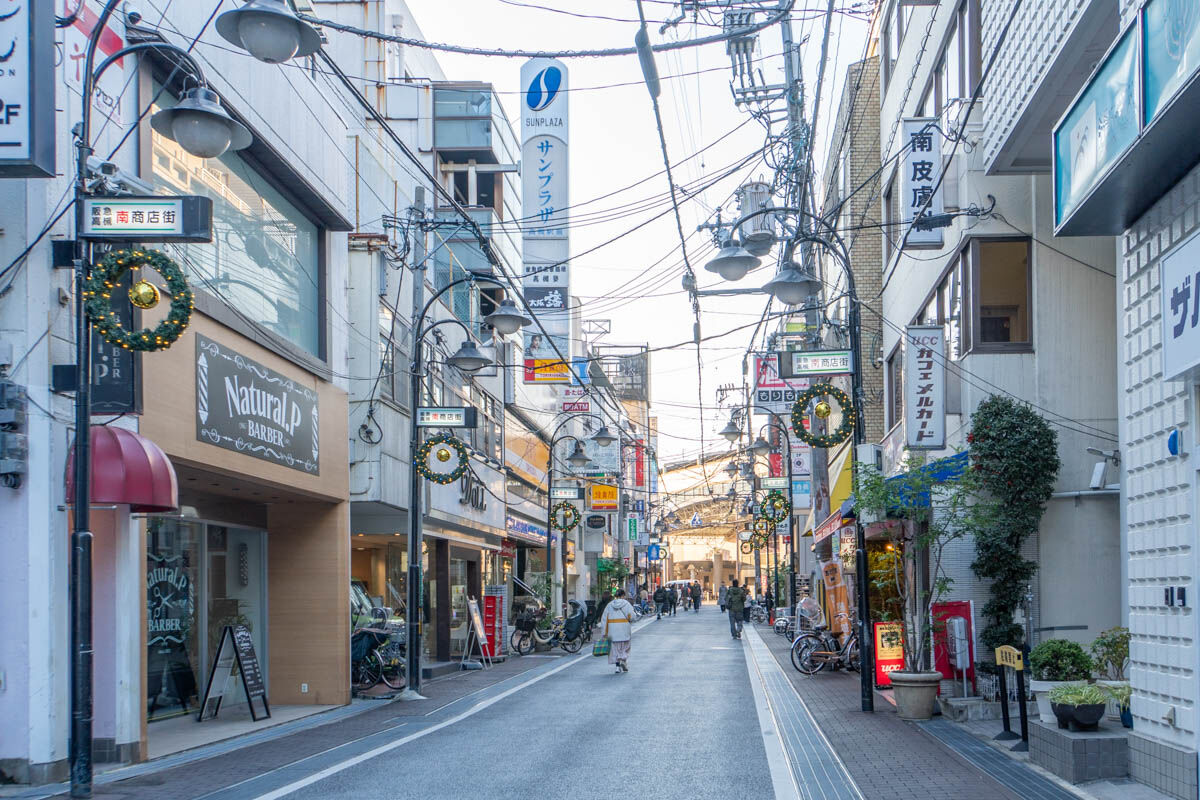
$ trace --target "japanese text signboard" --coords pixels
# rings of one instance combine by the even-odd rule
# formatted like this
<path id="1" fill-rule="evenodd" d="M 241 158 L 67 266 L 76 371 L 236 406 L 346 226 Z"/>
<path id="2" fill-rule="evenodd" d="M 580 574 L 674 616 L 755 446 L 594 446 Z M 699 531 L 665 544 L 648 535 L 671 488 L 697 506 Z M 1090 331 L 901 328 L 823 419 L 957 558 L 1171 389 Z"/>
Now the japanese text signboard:
<path id="1" fill-rule="evenodd" d="M 891 671 L 904 671 L 903 638 L 903 625 L 899 622 L 873 622 L 875 649 L 875 683 L 878 688 L 891 685 L 890 676 Z"/>
<path id="2" fill-rule="evenodd" d="M 417 415 L 417 427 L 450 427 L 473 428 L 477 427 L 477 410 L 473 407 L 419 407 Z"/>
<path id="3" fill-rule="evenodd" d="M 206 243 L 212 241 L 213 202 L 211 198 L 199 196 L 96 197 L 84 199 L 82 237 L 90 239 L 149 242 L 173 241 Z"/>
<path id="4" fill-rule="evenodd" d="M 940 326 L 909 326 L 906 331 L 906 340 L 904 360 L 904 413 L 907 446 L 911 449 L 942 449 L 945 445 L 945 370 L 944 329 Z"/>
<path id="5" fill-rule="evenodd" d="M 591 484 L 589 488 L 589 511 L 615 511 L 619 509 L 618 487 L 614 485 L 600 484 Z"/>
<path id="6" fill-rule="evenodd" d="M 837 350 L 835 351 L 789 351 L 781 353 L 782 377 L 787 378 L 852 374 L 853 366 L 851 350 Z"/>
<path id="7" fill-rule="evenodd" d="M 542 324 L 528 328 L 524 335 L 524 383 L 571 383 L 573 373 L 570 333 L 570 285 L 568 223 L 569 159 L 568 72 L 564 64 L 554 59 L 536 58 L 525 62 L 521 69 L 521 168 L 523 220 L 521 225 L 524 271 L 522 283 L 525 302 L 537 315 Z"/>
<path id="8" fill-rule="evenodd" d="M 25 0 L 21 2 L 0 3 L 0 177 L 53 177 L 55 173 L 55 4 L 49 0 Z"/>
<path id="9" fill-rule="evenodd" d="M 1163 380 L 1173 380 L 1200 364 L 1200 235 L 1194 235 L 1162 257 L 1163 349 Z"/>
<path id="10" fill-rule="evenodd" d="M 778 353 L 755 355 L 755 379 L 753 401 L 753 411 L 757 414 L 789 415 L 798 393 L 810 388 L 808 378 L 783 379 L 780 375 Z"/>
<path id="11" fill-rule="evenodd" d="M 903 119 L 900 147 L 905 148 L 902 162 L 901 193 L 897 206 L 901 211 L 901 219 L 892 221 L 907 224 L 906 245 L 941 247 L 943 242 L 942 230 L 938 227 L 931 230 L 918 230 L 915 225 L 908 224 L 919 216 L 938 215 L 944 212 L 941 183 L 942 161 L 941 135 L 934 126 L 939 121 L 935 118 Z"/>

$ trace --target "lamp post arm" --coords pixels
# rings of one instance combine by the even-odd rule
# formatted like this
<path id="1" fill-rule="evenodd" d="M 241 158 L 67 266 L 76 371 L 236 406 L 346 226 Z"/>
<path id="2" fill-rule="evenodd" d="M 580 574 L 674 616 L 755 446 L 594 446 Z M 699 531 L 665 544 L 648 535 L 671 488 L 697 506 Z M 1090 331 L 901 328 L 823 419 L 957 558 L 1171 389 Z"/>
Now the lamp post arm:
<path id="1" fill-rule="evenodd" d="M 436 291 L 425 304 L 417 318 L 416 323 L 414 341 L 419 342 L 425 333 L 424 322 L 427 314 L 434 303 L 454 286 L 472 282 L 481 279 L 491 280 L 490 276 L 485 276 L 470 272 L 468 276 L 450 281 L 447 285 Z"/>
<path id="2" fill-rule="evenodd" d="M 122 0 L 109 0 L 101 11 L 88 39 L 83 71 L 81 132 L 79 137 L 83 148 L 79 159 L 80 167 L 78 180 L 82 182 L 86 173 L 86 154 L 90 149 L 90 100 L 95 84 L 96 76 L 93 71 L 96 51 L 101 37 L 111 16 Z"/>
<path id="3" fill-rule="evenodd" d="M 164 42 L 143 42 L 124 47 L 106 58 L 95 70 L 91 77 L 91 83 L 93 87 L 98 83 L 101 76 L 110 66 L 124 56 L 143 51 L 152 50 L 169 52 L 180 57 L 187 65 L 193 76 L 201 86 L 207 86 L 207 81 L 198 63 L 190 53 L 175 45 Z"/>

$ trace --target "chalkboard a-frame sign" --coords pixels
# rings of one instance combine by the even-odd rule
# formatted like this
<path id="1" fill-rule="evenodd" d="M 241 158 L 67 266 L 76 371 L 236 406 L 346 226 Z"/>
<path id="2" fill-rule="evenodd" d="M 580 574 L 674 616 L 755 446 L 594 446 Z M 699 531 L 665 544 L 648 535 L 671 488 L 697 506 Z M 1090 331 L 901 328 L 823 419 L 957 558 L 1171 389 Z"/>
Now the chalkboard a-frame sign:
<path id="1" fill-rule="evenodd" d="M 197 721 L 212 719 L 217 716 L 230 678 L 236 668 L 240 676 L 253 721 L 270 717 L 270 710 L 260 665 L 255 652 L 251 633 L 245 625 L 224 627 L 210 673 Z"/>

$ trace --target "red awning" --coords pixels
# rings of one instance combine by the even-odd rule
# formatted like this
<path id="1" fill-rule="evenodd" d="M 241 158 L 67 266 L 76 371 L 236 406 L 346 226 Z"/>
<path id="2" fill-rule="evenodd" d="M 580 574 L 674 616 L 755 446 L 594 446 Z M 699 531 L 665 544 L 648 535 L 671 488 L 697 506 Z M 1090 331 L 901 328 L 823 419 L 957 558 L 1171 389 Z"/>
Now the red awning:
<path id="1" fill-rule="evenodd" d="M 175 471 L 170 461 L 160 448 L 151 441 L 123 428 L 98 425 L 91 427 L 91 503 L 107 505 L 128 504 L 133 512 L 159 512 L 175 510 L 178 506 L 178 486 Z M 74 447 L 72 447 L 67 466 L 66 491 L 68 502 L 74 499 Z"/>

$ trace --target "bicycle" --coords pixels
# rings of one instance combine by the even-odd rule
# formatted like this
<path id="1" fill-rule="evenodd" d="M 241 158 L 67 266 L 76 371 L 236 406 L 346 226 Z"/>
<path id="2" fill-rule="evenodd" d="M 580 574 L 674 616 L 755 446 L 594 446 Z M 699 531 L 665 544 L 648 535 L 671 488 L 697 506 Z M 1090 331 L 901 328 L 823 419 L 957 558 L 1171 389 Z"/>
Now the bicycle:
<path id="1" fill-rule="evenodd" d="M 551 647 L 560 646 L 568 653 L 579 653 L 586 638 L 582 630 L 573 638 L 568 638 L 564 635 L 565 617 L 555 617 L 549 629 L 543 631 L 538 629 L 537 624 L 546 617 L 547 613 L 543 608 L 535 612 L 519 616 L 516 621 L 516 629 L 510 638 L 512 649 L 521 656 L 533 652 L 537 643 L 545 644 Z"/>
<path id="2" fill-rule="evenodd" d="M 764 607 L 756 603 L 750 606 L 750 622 L 761 624 L 768 622 L 768 613 L 765 607 Z"/>
<path id="3" fill-rule="evenodd" d="M 386 628 L 362 628 L 354 633 L 351 639 L 352 655 L 351 676 L 352 688 L 357 692 L 363 692 L 372 688 L 382 681 L 391 689 L 402 689 L 405 684 L 405 646 L 403 640 L 398 640 L 390 626 Z"/>
<path id="4" fill-rule="evenodd" d="M 795 630 L 795 616 L 778 616 L 773 626 L 774 632 L 778 635 L 785 636 L 789 642 L 794 641 L 796 635 Z"/>
<path id="5" fill-rule="evenodd" d="M 835 671 L 844 665 L 848 669 L 858 671 L 860 656 L 857 635 L 853 634 L 847 636 L 844 644 L 839 645 L 835 636 L 823 625 L 817 625 L 814 632 L 801 635 L 795 638 L 790 649 L 791 660 L 794 668 L 806 675 L 813 675 L 828 666 Z"/>

